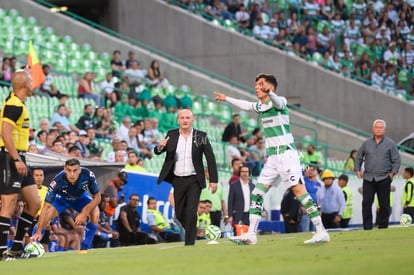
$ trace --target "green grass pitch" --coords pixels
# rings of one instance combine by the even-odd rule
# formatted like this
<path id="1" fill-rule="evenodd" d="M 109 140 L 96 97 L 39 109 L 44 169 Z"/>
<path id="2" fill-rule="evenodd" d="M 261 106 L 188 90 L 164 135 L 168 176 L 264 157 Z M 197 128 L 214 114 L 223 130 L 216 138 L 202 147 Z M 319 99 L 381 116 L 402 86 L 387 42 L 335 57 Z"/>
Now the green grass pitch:
<path id="1" fill-rule="evenodd" d="M 399 227 L 390 229 L 366 231 L 360 230 L 342 232 L 331 232 L 331 243 L 306 245 L 302 242 L 311 237 L 311 233 L 260 235 L 256 246 L 236 245 L 225 239 L 220 239 L 218 245 L 207 245 L 207 241 L 197 241 L 195 247 L 184 247 L 182 243 L 167 243 L 158 245 L 89 250 L 87 254 L 80 254 L 76 251 L 60 253 L 48 253 L 42 258 L 5 262 L 0 261 L 0 269 L 2 274 L 133 274 L 211 274 L 215 275 L 222 274 L 331 274 L 413 274 L 414 262 L 414 227 Z"/>

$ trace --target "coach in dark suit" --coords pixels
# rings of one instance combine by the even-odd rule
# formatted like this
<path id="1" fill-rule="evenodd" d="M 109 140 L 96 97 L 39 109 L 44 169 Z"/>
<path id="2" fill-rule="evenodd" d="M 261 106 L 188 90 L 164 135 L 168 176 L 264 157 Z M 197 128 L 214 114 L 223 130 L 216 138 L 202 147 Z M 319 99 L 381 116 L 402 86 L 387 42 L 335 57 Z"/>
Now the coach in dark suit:
<path id="1" fill-rule="evenodd" d="M 241 221 L 245 225 L 249 225 L 249 218 L 250 198 L 251 193 L 254 188 L 254 184 L 250 181 L 250 169 L 248 165 L 244 165 L 240 168 L 239 173 L 240 179 L 236 181 L 230 185 L 228 200 L 228 212 L 230 216 L 228 221 L 233 224 L 237 224 Z M 249 199 L 247 202 L 245 199 L 245 197 Z"/>
<path id="2" fill-rule="evenodd" d="M 166 138 L 160 141 L 159 145 L 154 148 L 154 153 L 158 155 L 166 152 L 165 160 L 158 179 L 158 184 L 164 181 L 171 183 L 174 188 L 175 214 L 177 218 L 183 226 L 185 230 L 185 245 L 194 245 L 196 237 L 197 209 L 201 191 L 206 185 L 203 163 L 203 153 L 206 157 L 210 179 L 210 184 L 214 187 L 218 181 L 216 161 L 212 148 L 205 132 L 200 131 L 192 128 L 194 120 L 193 116 L 190 110 L 185 109 L 178 112 L 178 119 L 179 129 L 175 129 L 168 131 Z"/>

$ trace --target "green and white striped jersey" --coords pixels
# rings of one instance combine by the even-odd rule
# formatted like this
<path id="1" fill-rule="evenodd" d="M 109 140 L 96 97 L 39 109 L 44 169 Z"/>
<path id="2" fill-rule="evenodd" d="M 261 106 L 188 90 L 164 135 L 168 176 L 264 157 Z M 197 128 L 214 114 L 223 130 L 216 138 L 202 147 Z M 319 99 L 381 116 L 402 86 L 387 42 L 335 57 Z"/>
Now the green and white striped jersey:
<path id="1" fill-rule="evenodd" d="M 277 98 L 283 102 L 281 109 L 276 108 L 271 100 L 265 103 L 257 102 L 253 107 L 254 111 L 257 112 L 261 120 L 263 126 L 263 130 L 265 138 L 265 144 L 267 155 L 277 154 L 279 150 L 280 146 L 286 146 L 293 149 L 296 149 L 293 136 L 290 127 L 289 114 L 287 106 L 287 102 L 286 98 L 282 97 Z"/>
<path id="2" fill-rule="evenodd" d="M 290 124 L 286 98 L 278 96 L 275 93 L 271 92 L 269 93 L 270 99 L 267 103 L 257 102 L 253 102 L 227 97 L 226 101 L 238 107 L 243 110 L 256 112 L 259 116 L 263 125 L 263 129 L 265 141 L 266 152 L 268 156 L 283 153 L 287 148 L 296 149 L 293 136 L 290 129 Z"/>

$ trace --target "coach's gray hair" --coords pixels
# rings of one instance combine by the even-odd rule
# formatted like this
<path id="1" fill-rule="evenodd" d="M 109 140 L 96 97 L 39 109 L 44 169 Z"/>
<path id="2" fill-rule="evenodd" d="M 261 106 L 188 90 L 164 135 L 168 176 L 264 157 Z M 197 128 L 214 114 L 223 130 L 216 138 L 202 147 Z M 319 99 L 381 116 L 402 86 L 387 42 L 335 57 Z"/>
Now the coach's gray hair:
<path id="1" fill-rule="evenodd" d="M 381 123 L 385 126 L 383 127 L 386 128 L 386 122 L 385 121 L 380 119 L 377 119 L 373 122 L 372 127 L 374 127 L 376 123 Z"/>

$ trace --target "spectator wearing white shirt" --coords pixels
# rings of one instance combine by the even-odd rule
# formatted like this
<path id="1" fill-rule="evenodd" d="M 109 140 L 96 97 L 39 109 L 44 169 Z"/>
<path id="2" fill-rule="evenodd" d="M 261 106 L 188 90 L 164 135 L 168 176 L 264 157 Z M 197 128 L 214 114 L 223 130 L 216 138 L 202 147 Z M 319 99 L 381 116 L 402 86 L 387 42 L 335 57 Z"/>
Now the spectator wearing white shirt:
<path id="1" fill-rule="evenodd" d="M 80 130 L 75 126 L 70 124 L 70 123 L 66 115 L 67 109 L 65 105 L 59 105 L 55 114 L 54 114 L 52 119 L 51 122 L 52 125 L 62 125 L 60 126 L 64 128 L 60 130 L 71 131 L 69 130 L 78 131 Z"/>
<path id="2" fill-rule="evenodd" d="M 46 64 L 42 66 L 43 72 L 45 76 L 45 81 L 40 85 L 39 89 L 40 91 L 45 93 L 52 97 L 55 96 L 59 98 L 61 94 L 59 90 L 57 90 L 53 83 L 53 78 L 51 74 L 50 73 L 50 69 L 49 65 Z"/>
<path id="3" fill-rule="evenodd" d="M 128 117 L 124 117 L 120 126 L 118 130 L 117 131 L 117 137 L 121 140 L 126 140 L 128 136 L 130 125 L 131 127 L 131 119 Z"/>
<path id="4" fill-rule="evenodd" d="M 100 85 L 101 90 L 105 92 L 105 98 L 106 96 L 105 102 L 106 104 L 106 100 L 108 100 L 112 103 L 110 103 L 110 107 L 114 107 L 117 102 L 117 99 L 116 94 L 114 91 L 115 87 L 115 83 L 112 80 L 112 73 L 110 72 L 106 74 L 106 76 L 105 80 L 102 81 Z"/>
<path id="5" fill-rule="evenodd" d="M 382 46 L 387 47 L 390 41 L 391 41 L 391 37 L 388 32 L 387 27 L 384 25 L 383 24 L 380 28 L 380 31 L 376 34 L 375 39 L 377 39 L 381 41 Z"/>
<path id="6" fill-rule="evenodd" d="M 400 55 L 396 49 L 396 44 L 394 41 L 389 44 L 389 48 L 390 47 L 386 52 L 385 50 L 384 57 L 384 61 L 393 65 L 397 65 L 398 60 L 400 59 Z"/>
<path id="7" fill-rule="evenodd" d="M 275 36 L 279 34 L 279 28 L 277 26 L 277 20 L 272 18 L 270 21 L 269 32 L 268 37 L 270 37 L 268 38 L 272 40 L 276 37 Z"/>
<path id="8" fill-rule="evenodd" d="M 124 160 L 127 160 L 128 156 L 126 151 L 120 149 L 122 147 L 120 139 L 116 138 L 115 137 L 112 141 L 112 146 L 113 150 L 109 152 L 107 157 L 107 161 L 112 163 L 116 161 L 115 160 L 116 152 L 120 151 L 124 154 L 123 155 Z"/>
<path id="9" fill-rule="evenodd" d="M 270 29 L 269 26 L 265 25 L 262 18 L 260 17 L 258 18 L 257 19 L 257 23 L 254 27 L 253 29 L 253 33 L 257 38 L 265 40 L 269 39 L 269 33 Z"/>
<path id="10" fill-rule="evenodd" d="M 146 76 L 146 75 L 145 71 L 140 68 L 140 64 L 136 61 L 132 61 L 131 63 L 131 67 L 129 69 L 125 70 L 125 74 L 124 74 L 127 81 L 130 86 L 136 86 L 142 83 Z"/>
<path id="11" fill-rule="evenodd" d="M 378 64 L 375 66 L 375 70 L 371 75 L 371 83 L 372 87 L 378 90 L 382 90 L 383 86 L 384 79 L 383 78 L 383 73 L 382 68 L 380 64 Z"/>
<path id="12" fill-rule="evenodd" d="M 401 54 L 401 62 L 406 66 L 410 67 L 414 66 L 414 51 L 410 43 L 406 42 L 405 45 L 404 49 Z"/>
<path id="13" fill-rule="evenodd" d="M 238 10 L 235 14 L 236 19 L 239 24 L 242 22 L 248 22 L 250 20 L 250 16 L 246 9 L 245 5 L 243 4 L 241 4 L 239 8 L 239 12 Z"/>

